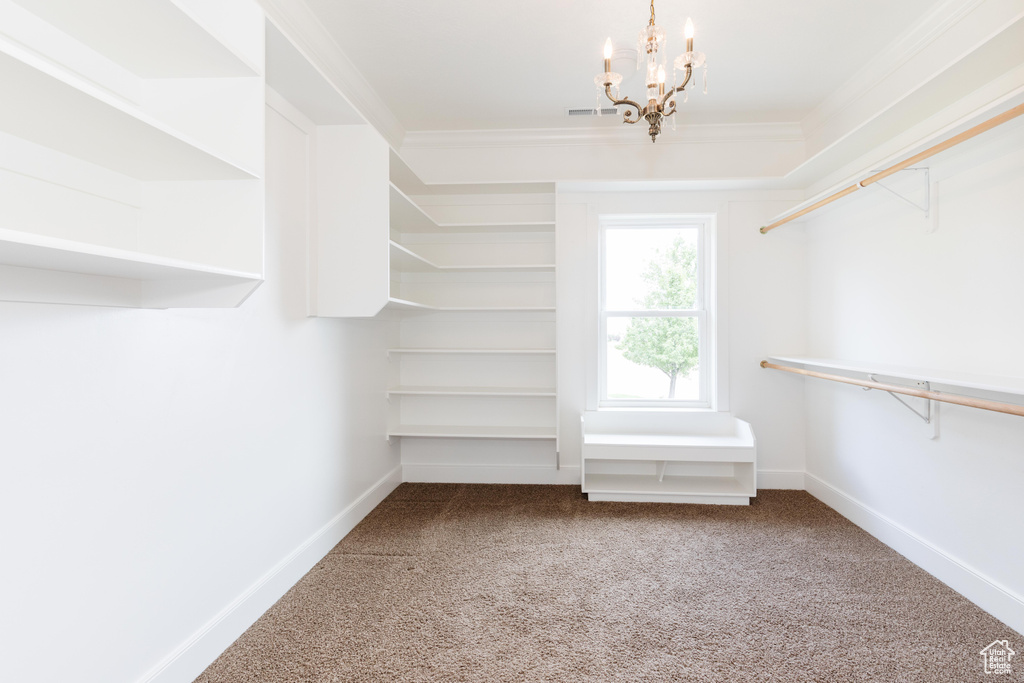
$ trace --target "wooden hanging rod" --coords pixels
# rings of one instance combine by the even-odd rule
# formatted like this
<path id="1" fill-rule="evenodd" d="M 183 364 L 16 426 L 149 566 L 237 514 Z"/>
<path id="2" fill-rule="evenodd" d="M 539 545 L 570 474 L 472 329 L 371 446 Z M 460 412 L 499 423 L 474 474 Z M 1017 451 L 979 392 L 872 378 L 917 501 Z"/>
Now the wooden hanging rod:
<path id="1" fill-rule="evenodd" d="M 771 363 L 763 360 L 760 364 L 762 368 L 779 370 L 807 376 L 850 384 L 858 386 L 927 399 L 1024 417 L 1024 406 L 1019 405 L 928 390 L 923 390 L 897 385 L 868 380 L 860 380 L 848 377 L 790 367 Z"/>
<path id="2" fill-rule="evenodd" d="M 771 224 L 760 228 L 760 232 L 764 234 L 780 226 L 850 194 L 861 188 L 870 185 L 972 138 L 1019 116 L 1024 114 L 1024 104 L 1020 104 L 1004 112 L 898 163 L 868 177 L 858 183 L 841 190 L 802 210 L 778 220 Z"/>

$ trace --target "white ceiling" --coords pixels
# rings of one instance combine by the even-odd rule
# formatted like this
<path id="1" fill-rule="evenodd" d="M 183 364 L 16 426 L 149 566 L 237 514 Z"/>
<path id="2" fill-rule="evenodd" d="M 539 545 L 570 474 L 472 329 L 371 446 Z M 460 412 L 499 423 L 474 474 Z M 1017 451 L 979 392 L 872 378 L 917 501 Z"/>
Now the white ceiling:
<path id="1" fill-rule="evenodd" d="M 602 68 L 601 53 L 605 37 L 611 36 L 618 49 L 633 50 L 637 32 L 649 19 L 649 4 L 643 0 L 516 0 L 508 3 L 483 0 L 305 0 L 316 15 L 407 131 L 438 130 L 553 128 L 572 126 L 617 125 L 618 117 L 566 119 L 565 107 L 594 107 L 596 90 L 592 79 Z M 799 121 L 870 59 L 918 21 L 942 0 L 744 0 L 656 0 L 657 22 L 669 33 L 669 60 L 683 50 L 682 25 L 692 15 L 696 28 L 695 48 L 709 55 L 709 93 L 704 97 L 697 88 L 683 107 L 680 123 L 750 123 Z M 639 98 L 641 79 L 634 74 L 635 59 L 615 59 L 612 69 L 627 76 L 621 94 Z"/>

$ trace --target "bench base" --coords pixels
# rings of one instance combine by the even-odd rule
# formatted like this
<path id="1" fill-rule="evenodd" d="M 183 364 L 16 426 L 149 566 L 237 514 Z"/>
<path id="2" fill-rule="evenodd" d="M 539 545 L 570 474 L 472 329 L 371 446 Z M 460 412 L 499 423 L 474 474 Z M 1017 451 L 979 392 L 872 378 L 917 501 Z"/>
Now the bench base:
<path id="1" fill-rule="evenodd" d="M 749 505 L 750 497 L 732 496 L 706 496 L 659 494 L 637 494 L 603 493 L 589 492 L 587 496 L 590 502 L 634 502 L 699 504 L 714 505 Z"/>

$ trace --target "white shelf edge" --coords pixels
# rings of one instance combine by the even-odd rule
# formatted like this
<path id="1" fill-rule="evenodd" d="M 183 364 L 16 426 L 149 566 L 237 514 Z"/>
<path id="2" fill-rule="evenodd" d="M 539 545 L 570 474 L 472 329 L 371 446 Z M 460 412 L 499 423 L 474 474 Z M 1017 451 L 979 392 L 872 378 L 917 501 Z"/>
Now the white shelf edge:
<path id="1" fill-rule="evenodd" d="M 501 272 L 505 271 L 520 272 L 554 272 L 556 267 L 555 264 L 502 264 L 500 265 L 471 265 L 449 266 L 435 266 L 440 272 L 485 272 L 494 271 Z"/>
<path id="2" fill-rule="evenodd" d="M 440 228 L 450 230 L 456 230 L 462 228 L 487 227 L 523 227 L 546 226 L 555 227 L 556 221 L 499 221 L 493 222 L 450 222 L 434 223 Z"/>
<path id="3" fill-rule="evenodd" d="M 772 217 L 765 226 L 794 214 L 851 185 L 856 184 L 873 174 L 875 169 L 886 168 L 904 159 L 910 158 L 921 152 L 974 126 L 1020 103 L 1022 92 L 1018 90 L 1002 98 L 996 103 L 970 113 L 887 156 L 863 170 L 850 175 L 790 208 Z M 830 150 L 826 148 L 803 162 L 787 176 L 791 175 Z M 930 166 L 932 160 L 924 160 L 917 167 Z"/>
<path id="4" fill-rule="evenodd" d="M 0 228 L 0 264 L 25 268 L 136 279 L 169 279 L 174 277 L 205 276 L 243 280 L 258 281 L 263 279 L 262 274 L 241 271 L 110 247 Z M 129 268 L 137 267 L 142 270 L 141 276 L 135 274 L 118 274 L 119 265 Z M 152 271 L 147 277 L 146 270 Z M 59 263 L 60 258 L 66 263 Z"/>
<path id="5" fill-rule="evenodd" d="M 506 397 L 521 398 L 552 398 L 556 397 L 555 389 L 533 388 L 498 387 L 443 387 L 439 386 L 429 387 L 400 387 L 389 388 L 386 394 L 391 395 L 449 396 Z"/>
<path id="6" fill-rule="evenodd" d="M 443 438 L 509 439 L 534 440 L 554 440 L 556 436 L 554 430 L 547 431 L 543 428 L 486 427 L 443 425 L 439 426 L 431 425 L 400 425 L 388 430 L 388 437 Z"/>
<path id="7" fill-rule="evenodd" d="M 429 269 L 438 270 L 439 266 L 422 256 L 414 252 L 405 246 L 393 240 L 389 240 L 389 249 L 400 252 L 404 256 L 424 265 Z M 397 270 L 403 270 L 403 272 L 408 272 L 400 268 Z M 391 261 L 394 261 L 393 256 Z"/>
<path id="8" fill-rule="evenodd" d="M 963 373 L 951 373 L 926 369 L 823 358 L 780 356 L 768 356 L 769 361 L 784 365 L 800 365 L 851 372 L 867 373 L 916 381 L 927 381 L 933 384 L 1019 396 L 1024 396 L 1024 378 L 1015 377 L 1011 378 Z M 1017 380 L 1010 384 L 998 382 L 1007 379 Z"/>
<path id="9" fill-rule="evenodd" d="M 508 355 L 555 355 L 555 349 L 492 349 L 470 348 L 449 349 L 427 348 L 392 348 L 387 350 L 388 353 L 443 354 L 485 354 Z"/>
<path id="10" fill-rule="evenodd" d="M 204 159 L 206 163 L 212 162 L 223 171 L 231 172 L 223 177 L 211 178 L 201 174 L 186 177 L 158 178 L 162 180 L 259 179 L 260 176 L 211 150 L 205 145 L 163 123 L 141 110 L 93 83 L 67 70 L 61 65 L 27 51 L 20 46 L 0 37 L 0 58 L 8 58 L 93 100 L 116 113 L 131 118 L 149 129 L 154 133 L 182 146 L 193 156 Z M 123 168 L 112 167 L 100 160 L 81 157 L 70 151 L 54 148 L 61 152 L 139 180 L 153 180 L 154 178 L 128 172 Z"/>
<path id="11" fill-rule="evenodd" d="M 414 310 L 438 312 L 554 312 L 556 307 L 482 307 L 478 306 L 466 307 L 435 306 L 409 300 L 389 297 L 387 307 L 396 310 Z"/>
<path id="12" fill-rule="evenodd" d="M 405 257 L 425 266 L 425 270 L 423 269 L 412 271 L 404 269 L 400 267 L 395 269 L 403 272 L 424 272 L 432 270 L 438 272 L 554 272 L 556 264 L 477 264 L 455 265 L 440 265 L 417 253 L 399 242 L 389 239 L 389 248 L 400 253 Z"/>
<path id="13" fill-rule="evenodd" d="M 432 225 L 436 228 L 439 227 L 437 222 L 426 213 L 421 207 L 399 188 L 393 181 L 389 181 L 390 190 L 397 195 L 428 223 Z"/>
<path id="14" fill-rule="evenodd" d="M 174 0 L 169 1 L 173 5 L 193 22 L 196 28 L 212 38 L 213 42 L 221 48 L 222 53 L 228 56 L 249 72 L 251 76 L 256 77 L 263 75 L 262 67 L 252 62 L 244 56 L 215 30 L 207 26 L 197 17 L 191 9 Z"/>
<path id="15" fill-rule="evenodd" d="M 510 307 L 484 307 L 475 306 L 471 307 L 437 307 L 433 309 L 442 312 L 555 312 L 556 307 L 534 307 L 528 306 L 518 307 L 514 306 Z"/>

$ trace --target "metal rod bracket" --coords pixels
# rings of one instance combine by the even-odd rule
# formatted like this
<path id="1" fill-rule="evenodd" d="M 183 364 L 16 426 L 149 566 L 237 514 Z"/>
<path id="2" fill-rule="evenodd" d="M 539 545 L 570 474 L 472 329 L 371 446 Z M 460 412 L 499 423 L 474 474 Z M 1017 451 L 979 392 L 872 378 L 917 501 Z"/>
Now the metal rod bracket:
<path id="1" fill-rule="evenodd" d="M 884 179 L 876 181 L 874 185 L 878 186 L 923 213 L 925 219 L 930 219 L 926 233 L 933 233 L 937 227 L 937 216 L 935 198 L 937 191 L 937 185 L 931 182 L 930 175 L 930 169 L 926 167 L 908 167 L 897 172 L 900 173 L 913 172 L 923 182 L 923 203 L 916 201 L 887 185 Z M 872 173 L 877 173 L 881 170 L 872 170 Z"/>

